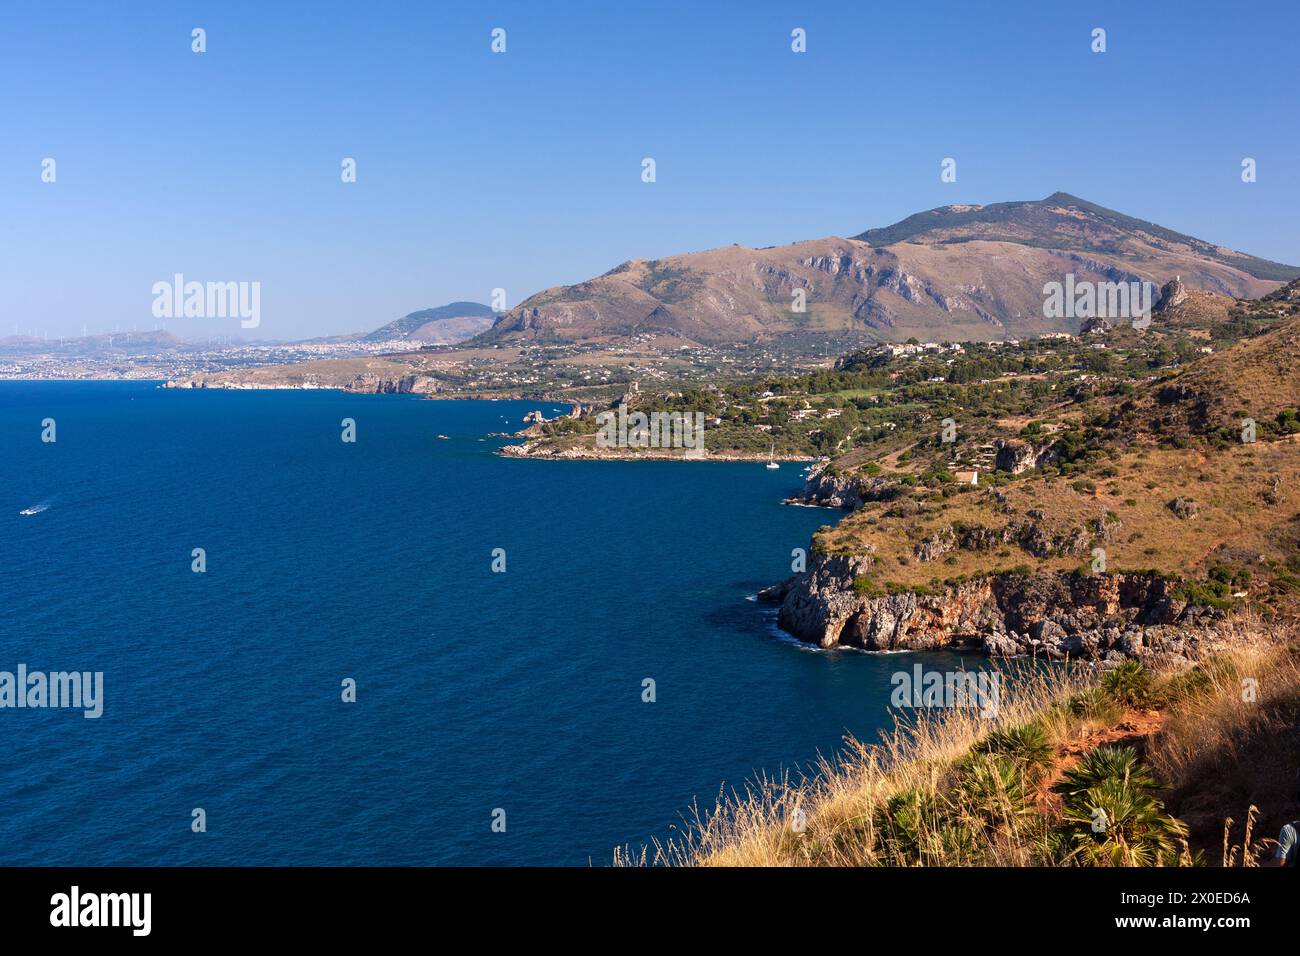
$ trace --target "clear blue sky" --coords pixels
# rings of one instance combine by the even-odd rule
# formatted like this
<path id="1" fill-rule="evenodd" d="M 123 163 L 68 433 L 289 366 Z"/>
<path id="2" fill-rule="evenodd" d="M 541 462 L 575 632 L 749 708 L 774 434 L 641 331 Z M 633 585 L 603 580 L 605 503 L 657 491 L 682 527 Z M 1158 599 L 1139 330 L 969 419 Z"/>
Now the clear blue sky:
<path id="1" fill-rule="evenodd" d="M 137 3 L 7 4 L 0 37 L 0 335 L 34 326 L 52 332 L 152 325 L 150 286 L 180 271 L 189 279 L 261 281 L 262 337 L 283 338 L 369 329 L 407 312 L 457 299 L 487 300 L 493 287 L 505 287 L 511 306 L 537 290 L 594 276 L 629 258 L 659 256 L 736 242 L 756 246 L 862 231 L 944 203 L 1038 198 L 1059 190 L 1266 258 L 1300 264 L 1300 71 L 1295 50 L 1300 7 L 1295 3 L 928 2 L 903 4 L 747 3 L 367 3 Z M 241 333 L 236 324 L 177 320 L 167 326 L 180 334 Z M 956 184 L 939 182 L 939 162 L 950 155 L 959 162 Z M 1242 184 L 1239 164 L 1246 155 L 1258 161 L 1258 183 Z M 341 158 L 357 158 L 358 183 L 340 183 Z M 508 53 L 490 53 L 490 30 L 506 28 Z M 42 158 L 57 159 L 57 184 L 40 183 Z M 808 53 L 790 52 L 792 28 L 807 29 Z M 1093 27 L 1107 29 L 1107 53 L 1088 50 Z M 190 30 L 207 29 L 208 52 L 191 53 Z M 644 156 L 657 160 L 658 182 L 640 182 Z"/>

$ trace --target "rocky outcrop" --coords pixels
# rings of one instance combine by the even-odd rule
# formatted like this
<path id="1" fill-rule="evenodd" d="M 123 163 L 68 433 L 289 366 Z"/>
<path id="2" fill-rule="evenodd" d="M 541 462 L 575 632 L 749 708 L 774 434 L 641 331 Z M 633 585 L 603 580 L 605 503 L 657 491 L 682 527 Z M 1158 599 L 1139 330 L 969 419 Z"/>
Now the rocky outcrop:
<path id="1" fill-rule="evenodd" d="M 873 650 L 920 649 L 954 644 L 959 633 L 975 633 L 990 594 L 988 582 L 959 586 L 940 596 L 930 596 L 907 591 L 872 597 L 859 592 L 854 583 L 869 573 L 872 565 L 870 556 L 815 555 L 808 571 L 759 594 L 760 599 L 783 602 L 779 617 L 780 626 L 800 639 L 827 648 L 841 645 Z"/>
<path id="2" fill-rule="evenodd" d="M 815 468 L 806 481 L 804 489 L 796 496 L 786 499 L 786 503 L 855 510 L 867 502 L 894 500 L 901 492 L 901 486 L 897 480 L 880 476 L 842 475 L 829 472 L 823 465 Z"/>
<path id="3" fill-rule="evenodd" d="M 914 555 L 918 560 L 925 562 L 932 561 L 954 550 L 957 546 L 957 536 L 951 526 L 945 526 L 916 544 L 913 549 Z"/>
<path id="4" fill-rule="evenodd" d="M 854 588 L 854 581 L 871 567 L 871 556 L 836 556 L 814 555 L 809 569 L 778 586 L 761 591 L 758 596 L 762 600 L 782 602 L 780 625 L 802 640 L 828 647 L 837 644 L 845 621 L 861 607 L 862 600 Z"/>
<path id="5" fill-rule="evenodd" d="M 1216 638 L 1215 624 L 1224 612 L 1189 605 L 1177 598 L 1169 580 L 1151 572 L 1084 575 L 1073 572 L 1004 573 L 950 585 L 938 593 L 899 589 L 889 594 L 860 584 L 871 575 L 872 556 L 814 555 L 809 570 L 759 594 L 762 600 L 781 602 L 779 626 L 803 641 L 825 647 L 846 646 L 872 650 L 914 650 L 947 647 L 978 647 L 993 656 L 1033 655 L 1054 659 L 1077 658 L 1110 660 L 1154 654 L 1170 657 L 1191 656 Z"/>
<path id="6" fill-rule="evenodd" d="M 1013 543 L 1035 557 L 1080 557 L 1090 552 L 1095 539 L 1105 541 L 1112 540 L 1119 524 L 1104 517 L 1091 519 L 1086 526 L 1071 526 L 1049 527 L 1045 515 L 1036 509 L 1000 528 L 980 525 L 957 524 L 942 527 L 914 544 L 913 556 L 923 562 L 933 561 L 955 550 L 988 552 Z"/>
<path id="7" fill-rule="evenodd" d="M 989 598 L 989 586 L 987 581 L 957 585 L 941 596 L 922 595 L 912 592 L 900 592 L 876 599 L 849 616 L 839 636 L 839 642 L 848 646 L 872 650 L 928 649 L 963 643 L 963 636 L 978 633 Z"/>
<path id="8" fill-rule="evenodd" d="M 1055 457 L 1051 444 L 1037 447 L 1029 442 L 1018 439 L 998 439 L 993 442 L 996 449 L 995 469 L 1017 474 L 1042 466 L 1050 461 Z"/>
<path id="9" fill-rule="evenodd" d="M 1181 277 L 1177 277 L 1161 287 L 1157 300 L 1154 305 L 1153 310 L 1156 314 L 1161 314 L 1174 309 L 1186 301 L 1188 293 L 1182 282 Z"/>
<path id="10" fill-rule="evenodd" d="M 1014 542 L 1031 555 L 1038 558 L 1061 557 L 1079 557 L 1090 552 L 1092 544 L 1092 533 L 1085 527 L 1048 527 L 1046 514 L 1036 509 L 1027 512 L 1025 516 L 1009 523 L 1003 532 L 1005 540 Z"/>
<path id="11" fill-rule="evenodd" d="M 988 552 L 998 548 L 1010 539 L 1006 529 L 999 529 L 978 525 L 962 525 L 957 533 L 957 547 L 963 550 L 978 552 Z"/>
<path id="12" fill-rule="evenodd" d="M 346 385 L 343 390 L 352 393 L 381 394 L 431 394 L 441 391 L 441 385 L 431 376 L 409 375 L 396 378 L 385 378 L 369 372 L 358 376 Z"/>

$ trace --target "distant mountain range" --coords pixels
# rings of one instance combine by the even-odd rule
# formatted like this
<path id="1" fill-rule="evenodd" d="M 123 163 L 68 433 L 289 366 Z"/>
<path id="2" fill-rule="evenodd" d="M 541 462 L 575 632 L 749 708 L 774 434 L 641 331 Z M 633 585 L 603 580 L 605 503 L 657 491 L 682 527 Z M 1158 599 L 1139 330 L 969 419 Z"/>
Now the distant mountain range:
<path id="1" fill-rule="evenodd" d="M 598 342 L 640 333 L 667 334 L 702 343 L 743 342 L 779 334 L 869 332 L 884 340 L 996 340 L 1052 332 L 1078 332 L 1078 319 L 1045 319 L 1043 286 L 1073 272 L 1077 281 L 1112 282 L 1150 281 L 1159 286 L 1179 276 L 1185 288 L 1255 298 L 1300 275 L 1300 268 L 1250 256 L 1058 192 L 1042 200 L 942 207 L 848 238 L 832 237 L 761 249 L 735 245 L 652 260 L 631 260 L 590 281 L 541 291 L 499 317 L 475 344 L 514 342 Z M 804 290 L 806 311 L 792 308 L 797 290 Z"/>
<path id="2" fill-rule="evenodd" d="M 496 314 L 488 305 L 461 301 L 408 314 L 370 332 L 320 337 L 294 342 L 267 342 L 263 344 L 323 344 L 346 346 L 350 343 L 370 344 L 406 340 L 414 344 L 452 345 L 472 338 L 490 328 Z M 0 354 L 11 352 L 49 352 L 85 355 L 151 348 L 162 352 L 204 346 L 204 336 L 181 337 L 168 331 L 144 330 L 57 337 L 18 335 L 0 337 Z M 235 336 L 222 336 L 218 344 L 208 338 L 207 347 L 239 347 L 249 344 L 248 340 Z"/>
<path id="3" fill-rule="evenodd" d="M 357 337 L 360 342 L 379 342 L 400 339 L 410 339 L 432 344 L 454 344 L 473 337 L 491 327 L 496 314 L 489 306 L 476 302 L 458 301 L 443 306 L 410 313 L 371 332 Z"/>

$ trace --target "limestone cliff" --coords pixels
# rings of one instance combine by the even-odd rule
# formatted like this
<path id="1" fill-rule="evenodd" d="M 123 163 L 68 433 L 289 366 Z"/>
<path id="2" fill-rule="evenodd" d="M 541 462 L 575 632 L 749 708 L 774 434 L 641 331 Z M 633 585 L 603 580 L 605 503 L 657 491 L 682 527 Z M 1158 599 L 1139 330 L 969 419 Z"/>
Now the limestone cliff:
<path id="1" fill-rule="evenodd" d="M 392 378 L 384 377 L 371 373 L 365 373 L 356 377 L 344 387 L 344 391 L 357 393 L 378 394 L 433 394 L 441 390 L 439 383 L 431 376 L 409 375 Z"/>
<path id="2" fill-rule="evenodd" d="M 901 491 L 897 478 L 870 477 L 857 474 L 841 475 L 829 469 L 824 465 L 815 465 L 810 473 L 802 490 L 796 495 L 786 499 L 786 503 L 855 510 L 866 502 L 891 500 Z"/>
<path id="3" fill-rule="evenodd" d="M 906 591 L 885 594 L 859 586 L 874 563 L 868 555 L 814 555 L 807 571 L 760 593 L 761 599 L 781 602 L 780 626 L 797 638 L 823 647 L 848 646 L 871 650 L 913 650 L 946 647 L 976 647 L 994 656 L 1034 655 L 1053 659 L 1074 658 L 1115 660 L 1132 656 L 1189 657 L 1204 644 L 1218 639 L 1213 626 L 1223 612 L 1192 606 L 1176 597 L 1171 582 L 1154 573 L 1009 572 L 955 584 L 937 593 Z"/>

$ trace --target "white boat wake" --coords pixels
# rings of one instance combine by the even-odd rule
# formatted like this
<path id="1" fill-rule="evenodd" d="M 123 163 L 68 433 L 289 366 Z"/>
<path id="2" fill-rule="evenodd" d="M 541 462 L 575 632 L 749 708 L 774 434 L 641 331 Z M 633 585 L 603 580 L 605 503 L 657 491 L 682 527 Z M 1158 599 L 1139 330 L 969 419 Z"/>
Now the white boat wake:
<path id="1" fill-rule="evenodd" d="M 20 511 L 19 515 L 29 516 L 41 513 L 48 509 L 54 500 L 52 498 L 31 506 Z"/>

